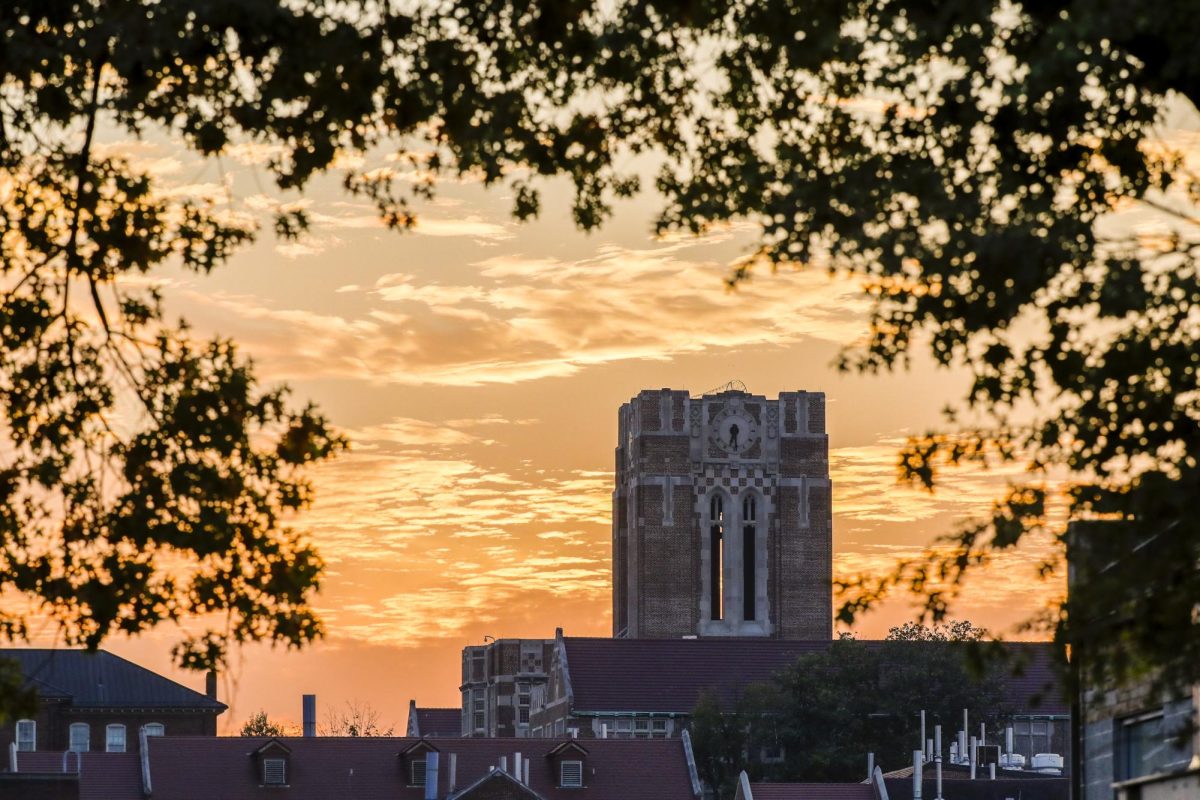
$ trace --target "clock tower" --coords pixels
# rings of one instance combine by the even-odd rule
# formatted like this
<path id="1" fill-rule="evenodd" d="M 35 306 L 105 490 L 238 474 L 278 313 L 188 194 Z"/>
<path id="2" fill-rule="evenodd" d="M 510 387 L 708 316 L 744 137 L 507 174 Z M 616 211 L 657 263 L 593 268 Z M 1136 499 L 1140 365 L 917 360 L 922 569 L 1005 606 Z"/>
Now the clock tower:
<path id="1" fill-rule="evenodd" d="M 736 382 L 699 397 L 668 389 L 643 391 L 620 408 L 613 516 L 613 636 L 634 638 L 717 637 L 764 637 L 786 639 L 829 639 L 832 635 L 831 563 L 832 559 L 831 490 L 823 392 L 784 392 L 775 400 L 751 394 Z"/>

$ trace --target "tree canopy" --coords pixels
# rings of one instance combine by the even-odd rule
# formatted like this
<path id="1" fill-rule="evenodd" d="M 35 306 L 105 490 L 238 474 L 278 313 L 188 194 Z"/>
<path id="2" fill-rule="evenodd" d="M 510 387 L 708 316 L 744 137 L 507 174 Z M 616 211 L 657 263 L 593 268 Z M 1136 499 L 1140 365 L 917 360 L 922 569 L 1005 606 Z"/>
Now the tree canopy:
<path id="1" fill-rule="evenodd" d="M 1198 484 L 1196 200 L 1200 181 L 1182 145 L 1160 135 L 1168 103 L 1191 108 L 1200 93 L 1197 18 L 1188 4 L 886 0 L 830 4 L 694 0 L 600 2 L 233 0 L 160 3 L 149 0 L 15 0 L 0 7 L 0 409 L 0 589 L 29 597 L 62 623 L 65 641 L 94 647 L 104 636 L 198 613 L 220 621 L 182 644 L 180 661 L 200 667 L 219 661 L 230 641 L 267 638 L 300 645 L 320 631 L 307 599 L 321 572 L 318 556 L 282 519 L 311 498 L 303 470 L 343 446 L 315 409 L 289 407 L 282 390 L 263 388 L 232 342 L 199 341 L 169 315 L 142 275 L 169 262 L 203 273 L 220 266 L 257 231 L 225 204 L 168 192 L 152 174 L 95 146 L 101 132 L 173 135 L 205 157 L 244 141 L 276 148 L 270 171 L 281 192 L 297 192 L 344 154 L 394 153 L 393 166 L 345 169 L 345 190 L 374 200 L 387 224 L 404 228 L 440 174 L 458 174 L 509 187 L 518 218 L 539 212 L 538 177 L 565 174 L 575 186 L 574 221 L 585 229 L 602 224 L 615 200 L 640 190 L 639 153 L 661 165 L 653 185 L 663 205 L 656 228 L 700 232 L 735 222 L 756 227 L 759 244 L 730 278 L 736 284 L 763 268 L 820 268 L 863 276 L 873 307 L 866 343 L 845 352 L 843 367 L 867 372 L 902 367 L 919 351 L 974 378 L 943 431 L 913 438 L 900 459 L 906 477 L 933 489 L 942 469 L 966 462 L 1019 461 L 1028 475 L 982 519 L 888 577 L 846 585 L 845 619 L 897 586 L 925 594 L 927 614 L 940 620 L 965 573 L 1050 524 L 1053 481 L 1068 481 L 1066 516 L 1133 520 L 1154 548 L 1119 601 L 1138 625 L 1122 643 L 1181 680 L 1198 678 L 1200 647 L 1190 612 L 1200 598 Z M 1106 214 L 1133 206 L 1156 214 L 1154 230 L 1106 224 Z M 302 211 L 281 211 L 274 233 L 293 237 L 308 224 Z M 1068 638 L 1068 607 L 1054 604 L 1038 622 Z M 25 617 L 6 611 L 0 630 L 9 639 L 25 636 Z"/>
<path id="2" fill-rule="evenodd" d="M 832 643 L 829 650 L 803 656 L 768 683 L 749 686 L 731 707 L 711 693 L 702 696 L 688 724 L 701 777 L 723 797 L 733 797 L 737 777 L 744 769 L 755 781 L 858 782 L 865 776 L 867 752 L 874 752 L 877 763 L 887 770 L 904 768 L 920 745 L 920 711 L 926 711 L 927 737 L 933 738 L 933 725 L 943 725 L 943 746 L 947 746 L 961 725 L 962 709 L 968 709 L 975 723 L 982 722 L 994 731 L 1011 711 L 1005 700 L 1002 666 L 993 663 L 985 673 L 976 673 L 966 649 L 987 634 L 964 621 L 941 629 L 913 624 L 893 629 L 882 643 L 845 638 Z"/>

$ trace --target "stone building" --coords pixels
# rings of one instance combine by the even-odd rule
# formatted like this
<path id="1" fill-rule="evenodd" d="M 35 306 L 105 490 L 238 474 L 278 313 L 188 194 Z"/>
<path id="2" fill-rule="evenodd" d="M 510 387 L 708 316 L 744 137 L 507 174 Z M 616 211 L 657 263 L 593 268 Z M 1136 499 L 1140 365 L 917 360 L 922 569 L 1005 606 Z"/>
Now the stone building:
<path id="1" fill-rule="evenodd" d="M 136 752 L 139 747 L 139 734 L 144 728 L 150 736 L 216 736 L 217 717 L 227 708 L 216 699 L 216 675 L 210 672 L 205 693 L 200 693 L 106 651 L 91 653 L 82 650 L 32 649 L 0 649 L 0 660 L 16 661 L 26 683 L 37 691 L 39 710 L 32 716 L 0 723 L 0 747 L 5 753 L 14 742 L 19 752 Z"/>
<path id="2" fill-rule="evenodd" d="M 487 737 L 527 737 L 529 729 L 531 695 L 534 687 L 544 684 L 555 644 L 555 639 L 499 639 L 480 645 L 464 647 L 462 655 L 461 711 L 462 717 L 461 735 Z"/>
<path id="3" fill-rule="evenodd" d="M 644 390 L 620 408 L 613 502 L 613 635 L 618 638 L 737 637 L 816 640 L 832 638 L 832 517 L 824 393 L 787 391 L 774 400 L 735 387 L 698 397 L 673 389 Z"/>

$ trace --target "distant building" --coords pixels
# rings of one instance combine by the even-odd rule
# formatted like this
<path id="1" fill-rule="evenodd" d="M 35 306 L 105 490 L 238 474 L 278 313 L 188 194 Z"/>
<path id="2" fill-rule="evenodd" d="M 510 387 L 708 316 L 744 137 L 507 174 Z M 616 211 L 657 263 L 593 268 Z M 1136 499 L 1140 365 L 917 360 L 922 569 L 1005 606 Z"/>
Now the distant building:
<path id="1" fill-rule="evenodd" d="M 555 639 L 500 639 L 481 645 L 465 647 L 462 654 L 461 713 L 461 736 L 510 737 L 528 737 L 532 692 L 547 681 L 547 672 L 555 645 Z"/>
<path id="2" fill-rule="evenodd" d="M 7 752 L 13 742 L 19 752 L 137 752 L 140 731 L 144 728 L 150 736 L 216 735 L 217 718 L 227 707 L 217 700 L 215 675 L 210 674 L 206 693 L 201 693 L 103 650 L 93 653 L 80 650 L 36 649 L 0 649 L 0 659 L 16 661 L 26 681 L 37 690 L 39 709 L 33 717 L 0 723 L 0 752 Z"/>
<path id="3" fill-rule="evenodd" d="M 613 504 L 613 635 L 618 638 L 737 637 L 813 640 L 832 638 L 832 515 L 824 393 L 786 391 L 773 400 L 732 385 L 698 398 L 679 390 L 644 390 L 619 409 Z"/>
<path id="4" fill-rule="evenodd" d="M 1142 681 L 1119 687 L 1085 684 L 1079 698 L 1081 747 L 1079 761 L 1081 800 L 1177 800 L 1200 797 L 1200 686 L 1154 690 L 1152 674 Z M 1096 637 L 1103 641 L 1115 641 L 1124 625 L 1148 623 L 1129 619 L 1120 609 L 1127 592 L 1151 592 L 1152 588 L 1129 582 L 1125 575 L 1132 558 L 1160 558 L 1152 544 L 1154 537 L 1135 525 L 1096 521 L 1072 523 L 1068 538 L 1069 586 L 1072 606 L 1071 617 L 1077 635 Z M 1090 652 L 1086 641 L 1072 647 L 1076 658 L 1086 667 Z M 1094 582 L 1087 590 L 1088 605 L 1079 599 L 1080 583 Z M 1165 587 L 1164 591 L 1179 591 L 1174 587 Z"/>
<path id="5" fill-rule="evenodd" d="M 442 738 L 456 738 L 461 736 L 462 714 L 460 708 L 441 708 L 417 707 L 415 699 L 410 701 L 406 735 L 415 738 L 429 737 Z"/>
<path id="6" fill-rule="evenodd" d="M 546 682 L 533 690 L 529 736 L 563 736 L 625 738 L 666 738 L 680 735 L 704 690 L 715 692 L 722 701 L 731 702 L 751 683 L 766 681 L 802 656 L 830 648 L 832 641 L 797 641 L 718 639 L 608 639 L 563 636 L 559 629 Z M 1008 643 L 1010 650 L 1026 659 L 1022 675 L 1005 679 L 1006 700 L 1013 710 L 1014 752 L 1030 758 L 1037 753 L 1068 753 L 1070 738 L 1070 708 L 1060 697 L 1050 643 Z M 891 644 L 915 647 L 939 645 L 921 642 Z"/>
<path id="7" fill-rule="evenodd" d="M 75 795 L 53 795 L 91 800 L 235 800 L 276 795 L 294 800 L 537 800 L 696 800 L 700 791 L 687 741 L 663 742 L 540 740 L 515 745 L 512 739 L 418 739 L 394 737 L 168 737 L 150 740 L 143 754 L 87 754 L 82 769 L 63 776 L 56 755 L 45 753 L 19 754 L 17 775 L 41 775 L 77 789 Z"/>

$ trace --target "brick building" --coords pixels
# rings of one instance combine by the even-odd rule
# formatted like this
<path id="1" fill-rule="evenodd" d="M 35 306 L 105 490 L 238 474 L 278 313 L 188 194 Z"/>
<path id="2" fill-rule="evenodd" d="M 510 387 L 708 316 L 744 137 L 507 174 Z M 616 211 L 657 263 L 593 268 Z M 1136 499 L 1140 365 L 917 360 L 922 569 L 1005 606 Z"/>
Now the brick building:
<path id="1" fill-rule="evenodd" d="M 526 738 L 529 730 L 530 706 L 533 689 L 544 684 L 555 645 L 555 639 L 501 639 L 480 645 L 464 647 L 462 656 L 461 711 L 462 722 L 461 734 L 465 736 L 508 737 Z"/>
<path id="2" fill-rule="evenodd" d="M 673 389 L 645 390 L 620 408 L 613 513 L 613 634 L 619 638 L 657 638 L 727 636 L 809 640 L 832 638 L 832 517 L 824 393 L 787 391 L 774 400 L 733 387 L 698 397 Z"/>
<path id="3" fill-rule="evenodd" d="M 19 751 L 136 752 L 139 746 L 139 733 L 144 727 L 150 735 L 216 735 L 217 718 L 227 707 L 216 699 L 216 675 L 210 674 L 205 693 L 200 693 L 106 651 L 91 653 L 81 650 L 37 649 L 11 649 L 0 651 L 0 659 L 16 661 L 28 685 L 32 685 L 38 693 L 38 712 L 32 717 L 0 723 L 0 747 L 4 753 L 14 741 Z"/>
<path id="4" fill-rule="evenodd" d="M 599 738 L 667 738 L 680 736 L 703 691 L 713 691 L 723 703 L 731 703 L 752 683 L 769 681 L 776 672 L 794 663 L 800 657 L 830 648 L 832 640 L 809 641 L 717 638 L 699 639 L 612 639 L 563 636 L 559 630 L 546 682 L 533 690 L 528 736 Z M 1004 694 L 1015 732 L 1013 752 L 1032 758 L 1035 753 L 1066 753 L 1069 748 L 1070 708 L 1061 697 L 1052 658 L 1054 645 L 1047 643 L 1008 643 L 1009 651 L 1023 662 L 1022 674 L 1005 678 Z M 901 658 L 904 648 L 943 646 L 927 642 L 890 642 Z"/>

